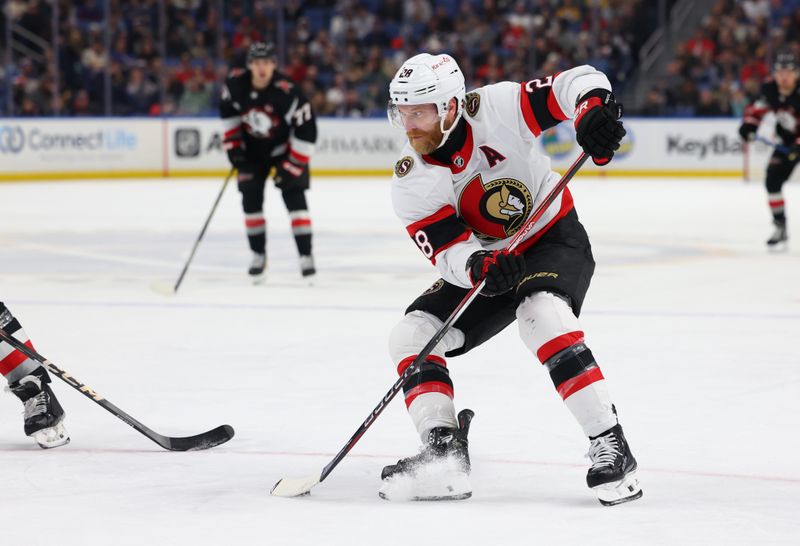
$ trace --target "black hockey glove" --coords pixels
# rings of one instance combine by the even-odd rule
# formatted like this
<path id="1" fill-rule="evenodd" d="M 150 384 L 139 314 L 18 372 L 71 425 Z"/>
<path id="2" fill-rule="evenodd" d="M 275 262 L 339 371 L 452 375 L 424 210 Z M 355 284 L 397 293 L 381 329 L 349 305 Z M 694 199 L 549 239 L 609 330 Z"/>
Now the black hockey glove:
<path id="1" fill-rule="evenodd" d="M 742 139 L 748 142 L 754 140 L 758 127 L 757 125 L 749 122 L 743 122 L 739 128 L 739 133 Z"/>
<path id="2" fill-rule="evenodd" d="M 502 294 L 514 288 L 522 279 L 526 271 L 526 264 L 524 256 L 504 250 L 492 251 L 481 250 L 472 254 L 467 261 L 467 269 L 470 280 L 475 285 L 485 278 L 487 282 L 481 292 L 485 296 L 494 296 Z"/>
<path id="3" fill-rule="evenodd" d="M 301 179 L 306 171 L 307 165 L 299 162 L 295 160 L 290 156 L 280 162 L 276 168 L 276 172 L 274 178 L 275 184 L 278 186 L 289 185 Z"/>
<path id="4" fill-rule="evenodd" d="M 244 142 L 241 137 L 241 130 L 239 130 L 224 139 L 223 146 L 226 151 L 229 160 L 232 166 L 238 170 L 247 161 Z"/>
<path id="5" fill-rule="evenodd" d="M 619 119 L 622 114 L 622 105 L 615 102 L 614 95 L 610 91 L 602 89 L 594 89 L 581 97 L 578 101 L 576 107 L 576 115 L 574 123 L 576 131 L 576 140 L 586 153 L 591 156 L 596 165 L 606 165 L 613 157 L 615 151 L 620 147 L 620 142 L 626 133 L 622 123 Z"/>

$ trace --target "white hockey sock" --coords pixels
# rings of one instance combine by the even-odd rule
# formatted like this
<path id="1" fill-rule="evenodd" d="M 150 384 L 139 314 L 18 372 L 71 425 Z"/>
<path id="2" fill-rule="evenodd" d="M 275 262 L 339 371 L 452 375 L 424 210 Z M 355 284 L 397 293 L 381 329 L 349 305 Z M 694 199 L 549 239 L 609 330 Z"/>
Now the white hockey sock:
<path id="1" fill-rule="evenodd" d="M 458 428 L 455 408 L 454 403 L 452 398 L 446 394 L 437 392 L 429 392 L 416 396 L 408 407 L 408 411 L 423 443 L 427 443 L 429 431 L 434 428 L 439 427 Z"/>
<path id="2" fill-rule="evenodd" d="M 611 428 L 617 424 L 617 420 L 607 388 L 606 381 L 601 379 L 590 384 L 572 394 L 563 401 L 588 437 L 597 436 Z"/>

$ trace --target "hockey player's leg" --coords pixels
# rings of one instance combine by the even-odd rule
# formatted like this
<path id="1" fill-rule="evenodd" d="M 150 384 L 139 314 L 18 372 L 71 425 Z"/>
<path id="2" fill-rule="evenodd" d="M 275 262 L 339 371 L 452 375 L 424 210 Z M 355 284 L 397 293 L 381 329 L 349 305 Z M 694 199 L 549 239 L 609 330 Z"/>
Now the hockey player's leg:
<path id="1" fill-rule="evenodd" d="M 266 222 L 263 211 L 264 189 L 266 174 L 262 174 L 255 166 L 247 164 L 239 168 L 238 175 L 238 188 L 242 196 L 242 206 L 244 211 L 246 232 L 250 249 L 254 253 L 247 273 L 255 279 L 261 279 L 266 269 Z"/>
<path id="2" fill-rule="evenodd" d="M 590 350 L 585 344 L 583 331 L 569 304 L 564 298 L 549 292 L 537 292 L 524 299 L 517 308 L 517 317 L 521 336 L 526 345 L 546 367 L 557 391 L 591 442 L 589 453 L 592 464 L 587 474 L 587 483 L 596 493 L 601 503 L 609 505 L 638 499 L 642 494 L 636 475 L 636 461 L 629 448 L 617 419 L 616 412 L 610 398 L 605 380 Z"/>
<path id="3" fill-rule="evenodd" d="M 57 447 L 68 443 L 69 439 L 63 423 L 64 411 L 49 386 L 50 379 L 46 369 L 6 343 L 0 341 L 0 371 L 9 383 L 8 390 L 17 396 L 24 404 L 24 433 L 33 438 L 43 448 Z M 0 301 L 0 328 L 26 344 L 32 346 L 27 336 L 17 320 L 13 317 L 8 309 Z"/>
<path id="4" fill-rule="evenodd" d="M 789 177 L 796 163 L 791 161 L 783 154 L 775 152 L 771 159 L 766 172 L 766 186 L 769 206 L 774 226 L 773 232 L 767 242 L 768 248 L 773 250 L 784 249 L 788 238 L 784 196 L 782 192 L 782 186 Z"/>
<path id="5" fill-rule="evenodd" d="M 459 329 L 451 329 L 415 374 L 410 376 L 404 387 L 406 406 L 424 446 L 418 455 L 402 459 L 393 465 L 386 466 L 382 473 L 383 484 L 379 494 L 386 499 L 424 500 L 457 499 L 470 497 L 472 490 L 467 476 L 470 468 L 467 434 L 473 413 L 464 409 L 457 418 L 453 401 L 454 392 L 444 356 L 447 351 L 464 345 L 464 335 Z M 398 374 L 402 374 L 425 345 L 442 325 L 441 320 L 424 311 L 413 311 L 404 317 L 391 333 L 389 342 L 392 359 L 397 365 Z"/>
<path id="6" fill-rule="evenodd" d="M 287 187 L 281 187 L 282 196 L 290 216 L 292 232 L 295 240 L 299 256 L 300 271 L 303 277 L 312 277 L 316 272 L 312 251 L 312 224 L 308 209 L 304 187 L 292 185 Z"/>

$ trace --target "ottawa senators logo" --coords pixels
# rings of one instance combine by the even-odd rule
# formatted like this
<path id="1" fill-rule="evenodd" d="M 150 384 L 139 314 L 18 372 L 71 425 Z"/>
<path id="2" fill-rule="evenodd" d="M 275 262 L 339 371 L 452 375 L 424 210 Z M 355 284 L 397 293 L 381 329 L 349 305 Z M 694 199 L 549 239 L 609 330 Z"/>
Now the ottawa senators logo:
<path id="1" fill-rule="evenodd" d="M 472 229 L 480 240 L 488 242 L 504 239 L 511 236 L 518 231 L 532 210 L 533 201 L 530 191 L 522 182 L 511 178 L 502 178 L 483 183 L 482 176 L 478 175 L 468 182 L 461 194 L 459 201 L 460 215 Z"/>
<path id="2" fill-rule="evenodd" d="M 470 92 L 465 96 L 466 112 L 470 117 L 474 117 L 478 111 L 480 106 L 480 95 L 476 92 Z"/>
<path id="3" fill-rule="evenodd" d="M 412 168 L 414 164 L 414 159 L 410 156 L 405 156 L 396 162 L 394 171 L 396 176 L 400 178 L 404 177 Z"/>

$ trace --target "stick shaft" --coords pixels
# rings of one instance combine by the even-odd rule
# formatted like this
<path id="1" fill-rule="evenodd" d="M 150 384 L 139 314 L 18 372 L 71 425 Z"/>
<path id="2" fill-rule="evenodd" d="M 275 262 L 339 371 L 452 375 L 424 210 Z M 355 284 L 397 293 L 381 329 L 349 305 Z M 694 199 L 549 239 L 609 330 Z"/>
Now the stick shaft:
<path id="1" fill-rule="evenodd" d="M 176 294 L 185 276 L 202 239 L 203 238 L 213 216 L 228 184 L 234 173 L 234 168 L 232 168 L 226 177 L 222 187 L 219 192 L 200 232 L 193 246 L 189 256 L 174 286 L 173 292 Z"/>
<path id="2" fill-rule="evenodd" d="M 172 451 L 183 451 L 205 449 L 225 443 L 233 437 L 235 432 L 229 425 L 223 425 L 209 431 L 189 437 L 175 437 L 165 436 L 154 431 L 122 410 L 90 388 L 73 377 L 66 371 L 61 369 L 36 351 L 0 329 L 0 340 L 5 341 L 28 357 L 40 363 L 50 372 L 56 375 L 66 383 L 83 394 L 94 402 L 163 448 Z"/>

